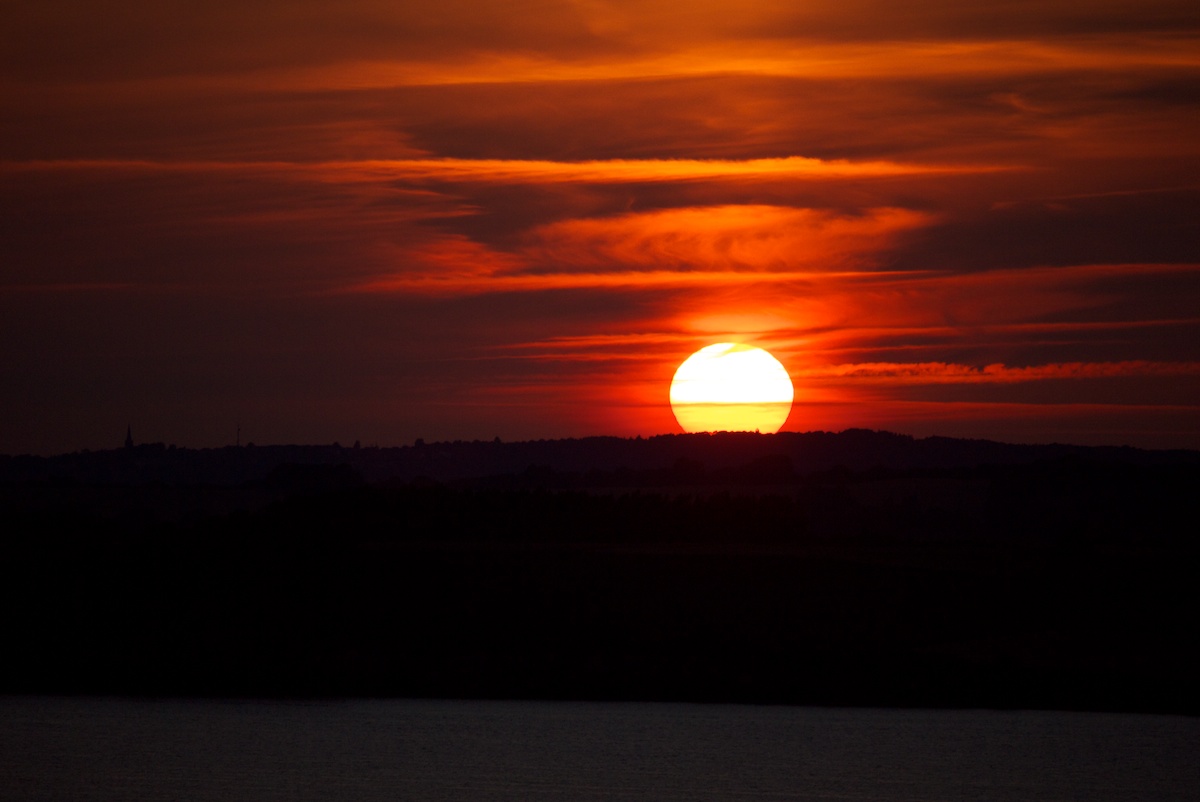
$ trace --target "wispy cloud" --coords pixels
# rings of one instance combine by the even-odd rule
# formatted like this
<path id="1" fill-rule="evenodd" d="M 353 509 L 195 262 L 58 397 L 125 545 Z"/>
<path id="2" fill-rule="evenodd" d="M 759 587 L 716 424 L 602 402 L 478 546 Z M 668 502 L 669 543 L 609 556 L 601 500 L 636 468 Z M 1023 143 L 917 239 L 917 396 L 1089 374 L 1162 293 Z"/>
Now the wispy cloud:
<path id="1" fill-rule="evenodd" d="M 0 162 L 0 170 L 25 173 L 83 171 L 137 173 L 232 173 L 247 172 L 350 181 L 402 180 L 419 181 L 508 183 L 515 182 L 629 183 L 735 179 L 792 178 L 850 178 L 1000 171 L 1013 168 L 999 165 L 908 164 L 885 161 L 826 160 L 793 156 L 789 157 L 746 159 L 621 159 L 573 161 L 442 158 L 303 162 L 263 160 L 230 162 L 222 161 L 99 159 L 24 160 Z"/>
<path id="2" fill-rule="evenodd" d="M 561 269 L 628 267 L 643 269 L 712 272 L 737 271 L 764 273 L 779 271 L 832 272 L 861 269 L 872 264 L 872 258 L 900 233 L 932 223 L 932 216 L 903 209 L 871 209 L 852 216 L 818 210 L 771 206 L 730 206 L 672 209 L 612 217 L 562 221 L 539 227 L 530 232 L 526 252 L 536 263 Z"/>
<path id="3" fill-rule="evenodd" d="M 892 237 L 930 222 L 930 216 L 899 209 L 879 209 L 850 217 L 817 210 L 762 206 L 730 206 L 675 209 L 560 222 L 534 228 L 516 251 L 501 254 L 478 252 L 471 258 L 443 255 L 432 270 L 420 268 L 430 260 L 419 254 L 405 254 L 402 271 L 354 286 L 357 291 L 494 293 L 572 288 L 674 288 L 740 285 L 750 280 L 772 283 L 843 280 L 874 268 L 873 256 Z M 887 272 L 872 272 L 870 277 L 882 277 Z"/>
<path id="4" fill-rule="evenodd" d="M 1145 34 L 1138 37 L 1119 35 L 1053 41 L 1011 38 L 969 41 L 916 40 L 827 42 L 798 38 L 727 40 L 712 46 L 687 45 L 667 52 L 638 52 L 614 58 L 611 52 L 592 58 L 558 58 L 516 53 L 481 54 L 452 64 L 427 61 L 368 61 L 297 71 L 264 73 L 259 79 L 264 87 L 301 86 L 342 90 L 422 85 L 427 86 L 466 84 L 587 82 L 724 75 L 750 75 L 787 78 L 823 79 L 874 78 L 883 72 L 892 78 L 924 78 L 972 75 L 1025 74 L 1091 69 L 1116 70 L 1199 66 L 1195 40 L 1178 36 Z"/>
<path id="5" fill-rule="evenodd" d="M 1051 379 L 1083 379 L 1158 376 L 1200 376 L 1200 362 L 1154 362 L 1143 360 L 1120 362 L 1083 363 L 1079 362 L 1025 366 L 1010 366 L 1002 364 L 992 364 L 981 366 L 941 363 L 873 363 L 842 365 L 803 369 L 793 372 L 796 380 L 834 378 L 864 380 L 875 382 L 910 384 L 973 384 L 1033 382 Z"/>

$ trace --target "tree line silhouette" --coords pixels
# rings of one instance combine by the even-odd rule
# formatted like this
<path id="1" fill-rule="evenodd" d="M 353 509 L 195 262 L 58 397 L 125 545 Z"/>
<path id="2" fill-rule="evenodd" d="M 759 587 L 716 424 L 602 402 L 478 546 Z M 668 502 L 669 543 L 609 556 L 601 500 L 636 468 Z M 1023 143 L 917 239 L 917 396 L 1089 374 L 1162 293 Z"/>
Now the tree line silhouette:
<path id="1" fill-rule="evenodd" d="M 221 485 L 181 482 L 111 483 L 59 477 L 0 482 L 6 518 L 0 586 L 6 659 L 0 674 L 0 692 L 266 695 L 366 695 L 705 700 L 822 704 L 1030 707 L 1197 712 L 1190 690 L 1198 669 L 1192 620 L 1198 550 L 1192 505 L 1200 478 L 1197 462 L 1070 454 L 1021 464 L 982 463 L 969 467 L 832 467 L 808 471 L 783 452 L 736 460 L 683 454 L 664 466 L 568 468 L 532 463 L 515 472 L 441 481 L 425 477 L 369 481 L 350 463 L 284 462 L 255 480 Z"/>

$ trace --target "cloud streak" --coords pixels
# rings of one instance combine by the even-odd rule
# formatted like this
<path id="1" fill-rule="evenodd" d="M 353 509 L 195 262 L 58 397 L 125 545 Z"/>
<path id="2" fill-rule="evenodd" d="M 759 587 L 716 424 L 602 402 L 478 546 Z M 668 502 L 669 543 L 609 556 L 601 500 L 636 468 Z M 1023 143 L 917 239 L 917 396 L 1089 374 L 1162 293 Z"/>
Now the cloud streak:
<path id="1" fill-rule="evenodd" d="M 964 383 L 976 384 L 1033 382 L 1051 379 L 1083 379 L 1156 376 L 1200 376 L 1200 362 L 1182 363 L 1162 363 L 1139 360 L 1135 361 L 1099 363 L 1066 363 L 1015 367 L 1001 364 L 978 366 L 941 363 L 875 363 L 832 366 L 828 368 L 798 371 L 794 378 L 799 380 L 812 379 L 841 378 L 865 379 L 874 382 L 891 382 L 907 384 Z"/>
<path id="2" fill-rule="evenodd" d="M 334 181 L 412 180 L 417 181 L 511 183 L 629 183 L 740 179 L 859 178 L 931 174 L 988 172 L 1013 168 L 987 165 L 930 165 L 875 161 L 859 162 L 790 156 L 786 157 L 737 160 L 725 159 L 626 159 L 565 161 L 510 159 L 464 159 L 458 158 L 367 160 L 324 162 L 290 162 L 265 160 L 244 162 L 120 160 L 112 159 L 76 160 L 33 160 L 0 162 L 0 170 L 16 173 L 56 172 L 171 173 L 254 173 Z"/>

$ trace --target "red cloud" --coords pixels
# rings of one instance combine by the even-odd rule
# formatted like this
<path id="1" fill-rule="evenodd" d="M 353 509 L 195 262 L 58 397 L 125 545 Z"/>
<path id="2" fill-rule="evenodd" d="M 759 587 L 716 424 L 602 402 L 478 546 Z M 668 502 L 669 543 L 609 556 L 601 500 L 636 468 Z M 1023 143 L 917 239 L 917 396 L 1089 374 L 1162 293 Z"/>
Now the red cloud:
<path id="1" fill-rule="evenodd" d="M 875 254 L 901 233 L 931 223 L 931 216 L 903 209 L 873 209 L 855 217 L 820 210 L 758 205 L 737 205 L 663 210 L 604 218 L 570 220 L 541 226 L 530 233 L 526 253 L 536 264 L 565 270 L 606 269 L 761 272 L 858 270 L 872 265 Z"/>

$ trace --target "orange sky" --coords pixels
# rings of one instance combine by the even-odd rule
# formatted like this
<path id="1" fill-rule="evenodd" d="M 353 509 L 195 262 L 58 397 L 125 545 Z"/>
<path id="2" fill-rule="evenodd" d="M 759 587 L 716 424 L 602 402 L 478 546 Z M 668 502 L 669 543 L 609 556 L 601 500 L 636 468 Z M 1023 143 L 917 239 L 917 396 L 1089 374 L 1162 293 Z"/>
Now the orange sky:
<path id="1" fill-rule="evenodd" d="M 405 444 L 415 439 L 512 439 L 679 431 L 666 401 L 671 375 L 687 354 L 710 342 L 743 341 L 770 349 L 792 373 L 797 392 L 788 430 L 883 428 L 911 434 L 1200 448 L 1200 7 L 1189 1 L 912 2 L 569 2 L 221 0 L 200 4 L 65 1 L 8 5 L 0 35 L 0 453 L 48 453 L 119 445 L 130 422 L 138 440 L 209 446 L 242 441 Z"/>

